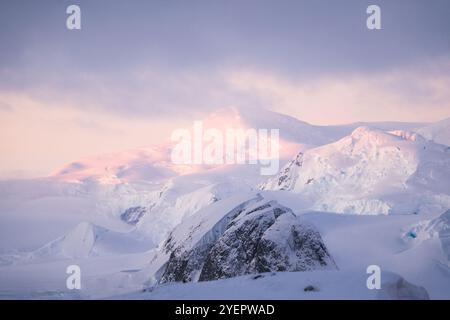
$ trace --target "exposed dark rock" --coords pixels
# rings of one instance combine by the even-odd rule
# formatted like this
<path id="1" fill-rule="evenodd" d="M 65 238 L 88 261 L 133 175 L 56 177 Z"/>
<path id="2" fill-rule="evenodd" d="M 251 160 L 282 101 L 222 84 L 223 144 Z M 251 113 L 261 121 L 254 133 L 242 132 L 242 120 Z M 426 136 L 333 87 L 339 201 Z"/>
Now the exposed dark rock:
<path id="1" fill-rule="evenodd" d="M 305 287 L 304 290 L 306 292 L 311 292 L 318 291 L 318 289 L 311 285 L 309 285 Z"/>
<path id="2" fill-rule="evenodd" d="M 120 216 L 121 220 L 131 225 L 136 225 L 147 212 L 147 210 L 145 207 L 137 206 L 135 207 L 131 207 L 124 211 Z"/>
<path id="3" fill-rule="evenodd" d="M 303 160 L 304 154 L 301 152 L 283 168 L 274 179 L 274 181 L 271 180 L 259 186 L 261 190 L 269 189 L 282 190 L 291 190 L 295 181 L 295 174 L 303 165 Z"/>

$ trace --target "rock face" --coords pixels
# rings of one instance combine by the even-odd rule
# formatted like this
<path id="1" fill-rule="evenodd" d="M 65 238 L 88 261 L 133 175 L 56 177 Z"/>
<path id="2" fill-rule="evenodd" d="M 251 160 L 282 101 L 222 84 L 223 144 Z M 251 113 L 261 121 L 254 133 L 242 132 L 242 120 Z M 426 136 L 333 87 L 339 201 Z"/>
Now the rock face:
<path id="1" fill-rule="evenodd" d="M 297 177 L 299 171 L 303 165 L 303 157 L 304 155 L 302 151 L 296 155 L 296 157 L 287 164 L 278 174 L 276 178 L 270 179 L 266 182 L 260 185 L 260 190 L 284 190 L 291 191 L 295 184 Z M 311 180 L 308 181 L 311 182 Z"/>
<path id="2" fill-rule="evenodd" d="M 165 249 L 171 251 L 170 257 L 160 281 L 164 282 L 183 281 L 181 282 L 214 280 L 255 273 L 285 271 L 302 271 L 331 268 L 337 267 L 327 250 L 318 231 L 312 225 L 304 223 L 290 209 L 279 204 L 275 201 L 268 201 L 259 196 L 257 198 L 242 204 L 228 213 L 208 231 L 201 230 L 201 225 L 197 225 L 197 230 L 206 234 L 195 245 L 187 249 L 182 245 L 175 248 L 171 246 L 171 237 L 165 242 Z M 196 235 L 190 234 L 187 241 Z"/>

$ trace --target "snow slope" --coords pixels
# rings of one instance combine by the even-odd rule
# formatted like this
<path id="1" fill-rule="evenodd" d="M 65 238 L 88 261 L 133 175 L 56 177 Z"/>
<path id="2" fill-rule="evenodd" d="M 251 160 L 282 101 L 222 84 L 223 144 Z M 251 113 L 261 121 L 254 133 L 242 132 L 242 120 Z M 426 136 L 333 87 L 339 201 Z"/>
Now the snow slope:
<path id="1" fill-rule="evenodd" d="M 382 278 L 382 290 L 368 290 L 365 284 L 366 278 L 363 273 L 355 275 L 351 272 L 328 271 L 320 272 L 306 272 L 268 273 L 255 276 L 244 276 L 228 279 L 205 282 L 168 284 L 142 292 L 138 292 L 115 296 L 110 299 L 157 300 L 161 299 L 184 300 L 200 300 L 204 299 L 213 300 L 256 300 L 281 299 L 292 300 L 335 299 L 342 300 L 346 299 L 367 300 L 379 299 L 388 300 L 406 299 L 410 300 L 421 299 L 430 299 L 427 291 L 423 288 L 410 283 L 398 275 L 386 272 Z"/>

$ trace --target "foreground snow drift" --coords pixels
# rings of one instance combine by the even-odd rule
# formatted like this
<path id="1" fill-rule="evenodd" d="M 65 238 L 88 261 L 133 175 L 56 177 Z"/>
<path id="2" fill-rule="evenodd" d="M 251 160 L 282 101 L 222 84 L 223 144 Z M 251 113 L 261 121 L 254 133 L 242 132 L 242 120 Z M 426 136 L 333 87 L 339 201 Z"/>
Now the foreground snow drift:
<path id="1" fill-rule="evenodd" d="M 113 299 L 195 299 L 242 299 L 246 300 L 285 299 L 291 300 L 300 299 L 381 299 L 385 300 L 412 299 L 430 299 L 427 291 L 423 288 L 410 283 L 398 275 L 386 272 L 382 278 L 381 290 L 369 290 L 365 285 L 366 278 L 363 273 L 334 271 L 310 272 L 268 273 L 253 276 L 245 276 L 222 280 L 204 282 L 177 284 L 171 283 L 143 291 L 111 297 Z"/>

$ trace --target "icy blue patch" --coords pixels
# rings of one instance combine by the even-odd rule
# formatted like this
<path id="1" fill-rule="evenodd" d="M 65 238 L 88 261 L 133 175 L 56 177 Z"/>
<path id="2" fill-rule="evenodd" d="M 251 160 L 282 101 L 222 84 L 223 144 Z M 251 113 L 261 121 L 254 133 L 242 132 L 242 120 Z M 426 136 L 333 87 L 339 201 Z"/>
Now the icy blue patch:
<path id="1" fill-rule="evenodd" d="M 417 238 L 417 235 L 415 231 L 409 231 L 407 235 L 409 237 L 414 239 Z"/>

